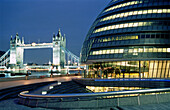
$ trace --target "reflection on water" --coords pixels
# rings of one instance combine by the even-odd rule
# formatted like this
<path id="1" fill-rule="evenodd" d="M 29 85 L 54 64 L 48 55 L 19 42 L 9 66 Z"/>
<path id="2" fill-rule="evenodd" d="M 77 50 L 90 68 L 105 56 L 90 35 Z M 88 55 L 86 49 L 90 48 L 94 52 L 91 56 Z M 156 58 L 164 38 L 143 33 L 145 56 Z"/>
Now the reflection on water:
<path id="1" fill-rule="evenodd" d="M 28 76 L 43 76 L 50 77 L 50 74 L 52 73 L 44 72 L 31 72 L 31 75 Z M 11 73 L 1 73 L 6 75 L 4 76 L 6 77 L 0 77 L 1 78 L 10 78 L 21 77 L 25 77 L 25 75 L 19 75 L 11 76 Z M 79 72 L 78 71 L 69 71 L 70 74 L 74 74 Z M 53 73 L 53 75 L 61 75 L 61 73 Z"/>

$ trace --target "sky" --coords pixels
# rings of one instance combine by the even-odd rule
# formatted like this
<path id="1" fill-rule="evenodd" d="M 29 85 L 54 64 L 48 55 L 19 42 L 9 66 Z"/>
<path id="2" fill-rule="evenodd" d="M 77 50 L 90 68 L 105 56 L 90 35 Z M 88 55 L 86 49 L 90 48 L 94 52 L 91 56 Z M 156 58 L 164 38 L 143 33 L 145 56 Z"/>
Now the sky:
<path id="1" fill-rule="evenodd" d="M 52 42 L 52 37 L 53 33 L 57 33 L 59 28 L 61 29 L 61 33 L 66 35 L 67 43 L 67 48 L 73 53 L 78 56 L 80 55 L 81 48 L 86 35 L 92 24 L 98 15 L 106 6 L 111 0 L 0 0 L 0 51 L 7 51 L 10 47 L 10 38 L 12 34 L 13 37 L 18 33 L 20 38 L 24 37 L 25 43 L 39 42 L 42 43 Z M 24 63 L 36 63 L 40 64 L 47 63 L 52 59 L 52 49 L 34 49 L 28 50 L 24 50 Z"/>

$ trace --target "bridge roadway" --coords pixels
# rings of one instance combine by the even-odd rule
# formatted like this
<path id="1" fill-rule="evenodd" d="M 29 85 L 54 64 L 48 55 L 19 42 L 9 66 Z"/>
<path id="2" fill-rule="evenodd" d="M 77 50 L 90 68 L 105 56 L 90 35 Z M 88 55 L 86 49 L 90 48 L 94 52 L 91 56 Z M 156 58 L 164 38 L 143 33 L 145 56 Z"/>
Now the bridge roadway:
<path id="1" fill-rule="evenodd" d="M 59 77 L 49 78 L 37 79 L 23 80 L 12 81 L 0 82 L 0 90 L 9 88 L 14 87 L 27 85 L 32 84 L 40 83 L 44 82 L 59 81 L 61 82 L 70 81 L 74 78 L 81 78 L 81 76 L 62 76 L 64 77 Z"/>

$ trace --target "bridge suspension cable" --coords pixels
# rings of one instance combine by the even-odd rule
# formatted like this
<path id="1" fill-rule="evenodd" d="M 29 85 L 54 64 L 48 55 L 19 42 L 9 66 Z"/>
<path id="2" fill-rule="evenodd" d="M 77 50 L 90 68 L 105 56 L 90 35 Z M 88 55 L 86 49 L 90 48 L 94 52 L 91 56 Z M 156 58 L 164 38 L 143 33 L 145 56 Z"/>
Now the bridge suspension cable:
<path id="1" fill-rule="evenodd" d="M 79 65 L 79 57 L 74 54 L 68 50 L 68 49 L 61 46 L 61 49 L 68 55 L 69 55 L 76 60 Z"/>
<path id="2" fill-rule="evenodd" d="M 7 52 L 6 50 L 6 53 L 0 57 L 0 65 L 3 66 L 7 65 L 7 64 L 10 60 L 9 54 L 10 52 L 10 48 Z"/>

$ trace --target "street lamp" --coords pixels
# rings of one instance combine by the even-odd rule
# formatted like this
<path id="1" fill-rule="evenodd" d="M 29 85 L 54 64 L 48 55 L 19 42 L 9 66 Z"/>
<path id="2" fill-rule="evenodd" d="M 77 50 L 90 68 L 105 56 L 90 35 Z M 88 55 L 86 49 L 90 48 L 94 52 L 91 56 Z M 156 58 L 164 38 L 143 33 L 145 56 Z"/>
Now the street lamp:
<path id="1" fill-rule="evenodd" d="M 53 74 L 53 66 L 51 66 L 50 69 L 50 73 L 51 73 L 50 77 L 52 78 Z"/>
<path id="2" fill-rule="evenodd" d="M 26 80 L 28 80 L 28 74 L 29 76 L 28 71 L 28 66 L 26 66 Z"/>

